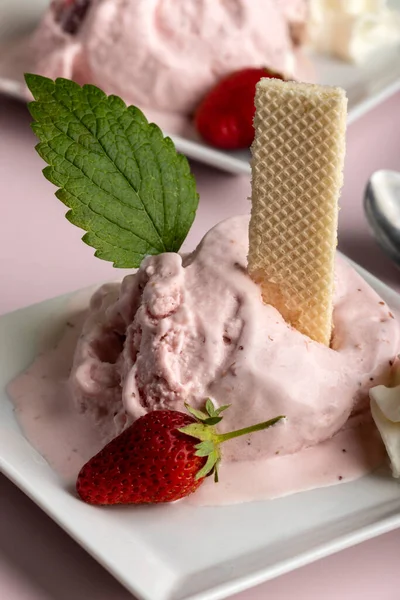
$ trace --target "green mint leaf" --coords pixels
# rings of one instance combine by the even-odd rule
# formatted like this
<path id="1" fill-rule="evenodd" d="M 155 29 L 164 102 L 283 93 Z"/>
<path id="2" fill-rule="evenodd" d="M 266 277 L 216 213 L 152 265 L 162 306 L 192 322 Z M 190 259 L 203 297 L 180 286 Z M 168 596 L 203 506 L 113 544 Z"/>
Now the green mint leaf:
<path id="1" fill-rule="evenodd" d="M 115 267 L 129 268 L 138 267 L 146 255 L 179 250 L 193 222 L 198 203 L 195 182 L 185 157 L 178 154 L 170 138 L 165 138 L 157 126 L 148 122 L 140 110 L 132 106 L 128 107 L 116 96 L 108 96 L 95 86 L 87 85 L 82 87 L 66 79 L 51 80 L 38 75 L 26 74 L 26 82 L 35 100 L 28 105 L 34 121 L 32 128 L 40 141 L 35 149 L 48 165 L 43 172 L 46 178 L 59 188 L 55 195 L 70 209 L 66 216 L 70 222 L 86 231 L 83 241 L 96 249 L 95 256 L 113 262 Z"/>

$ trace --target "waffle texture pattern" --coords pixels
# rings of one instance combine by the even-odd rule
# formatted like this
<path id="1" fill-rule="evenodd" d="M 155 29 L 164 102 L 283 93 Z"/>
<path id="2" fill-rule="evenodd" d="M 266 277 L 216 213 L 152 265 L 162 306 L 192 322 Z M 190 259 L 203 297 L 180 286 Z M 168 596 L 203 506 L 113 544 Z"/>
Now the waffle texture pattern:
<path id="1" fill-rule="evenodd" d="M 338 88 L 268 79 L 262 79 L 257 85 L 255 98 L 256 112 L 254 121 L 255 137 L 252 147 L 252 206 L 249 233 L 249 247 L 248 266 L 251 277 L 260 285 L 264 302 L 276 307 L 288 323 L 317 342 L 329 345 L 332 331 L 335 250 L 337 243 L 338 201 L 343 180 L 347 99 L 343 90 Z"/>

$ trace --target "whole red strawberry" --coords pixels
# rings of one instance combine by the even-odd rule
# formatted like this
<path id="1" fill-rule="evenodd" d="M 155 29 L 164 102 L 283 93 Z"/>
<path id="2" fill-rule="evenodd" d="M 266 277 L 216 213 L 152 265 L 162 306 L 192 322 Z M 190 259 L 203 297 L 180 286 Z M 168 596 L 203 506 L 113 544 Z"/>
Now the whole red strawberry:
<path id="1" fill-rule="evenodd" d="M 196 410 L 186 405 L 193 416 L 176 411 L 160 410 L 151 412 L 140 418 L 106 446 L 83 466 L 78 476 L 76 488 L 81 499 L 87 503 L 104 505 L 115 504 L 133 504 L 171 502 L 182 498 L 197 490 L 207 475 L 214 473 L 217 482 L 217 468 L 221 457 L 219 447 L 221 443 L 229 439 L 270 427 L 284 417 L 279 417 L 251 427 L 225 434 L 218 434 L 213 426 L 223 419 L 220 415 L 227 406 L 215 409 L 211 400 L 207 400 L 205 412 Z"/>
<path id="2" fill-rule="evenodd" d="M 237 149 L 249 147 L 254 139 L 253 118 L 255 113 L 254 100 L 256 83 L 264 77 L 283 79 L 284 77 L 265 68 L 247 68 L 232 73 L 220 81 L 205 97 L 198 107 L 194 118 L 197 131 L 206 142 L 215 147 L 223 149 Z"/>

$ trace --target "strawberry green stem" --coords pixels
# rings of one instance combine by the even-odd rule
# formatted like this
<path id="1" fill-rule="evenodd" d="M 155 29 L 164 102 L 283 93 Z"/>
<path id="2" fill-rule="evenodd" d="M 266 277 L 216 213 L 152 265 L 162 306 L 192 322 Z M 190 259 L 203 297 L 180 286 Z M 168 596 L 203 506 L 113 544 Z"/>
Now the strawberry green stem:
<path id="1" fill-rule="evenodd" d="M 274 425 L 279 421 L 286 417 L 282 416 L 278 416 L 268 421 L 259 423 L 255 425 L 237 430 L 223 434 L 217 434 L 213 436 L 213 440 L 216 444 L 220 444 L 230 439 L 242 436 L 257 431 L 263 430 L 268 428 Z"/>

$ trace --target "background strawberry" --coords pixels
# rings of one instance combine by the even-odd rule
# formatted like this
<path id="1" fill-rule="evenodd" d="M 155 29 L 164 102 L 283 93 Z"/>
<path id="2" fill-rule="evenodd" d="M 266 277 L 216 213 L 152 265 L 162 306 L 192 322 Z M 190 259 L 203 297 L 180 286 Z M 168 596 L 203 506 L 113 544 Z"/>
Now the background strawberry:
<path id="1" fill-rule="evenodd" d="M 205 411 L 196 410 L 186 405 L 191 415 L 175 411 L 160 410 L 151 412 L 140 418 L 117 437 L 108 444 L 82 468 L 78 476 L 76 488 L 81 499 L 87 503 L 104 505 L 121 503 L 130 504 L 170 502 L 180 499 L 197 490 L 207 475 L 214 473 L 215 481 L 219 480 L 217 470 L 220 457 L 219 445 L 226 440 L 270 427 L 284 417 L 279 417 L 251 427 L 224 434 L 218 434 L 213 427 L 223 418 L 219 415 L 229 406 L 222 406 L 216 410 L 211 400 L 207 400 Z"/>
<path id="2" fill-rule="evenodd" d="M 254 137 L 253 118 L 255 113 L 254 100 L 256 83 L 264 77 L 283 79 L 281 75 L 264 68 L 246 68 L 232 73 L 220 81 L 204 98 L 196 110 L 194 120 L 197 131 L 206 142 L 213 146 L 223 149 L 236 149 L 250 147 Z"/>

